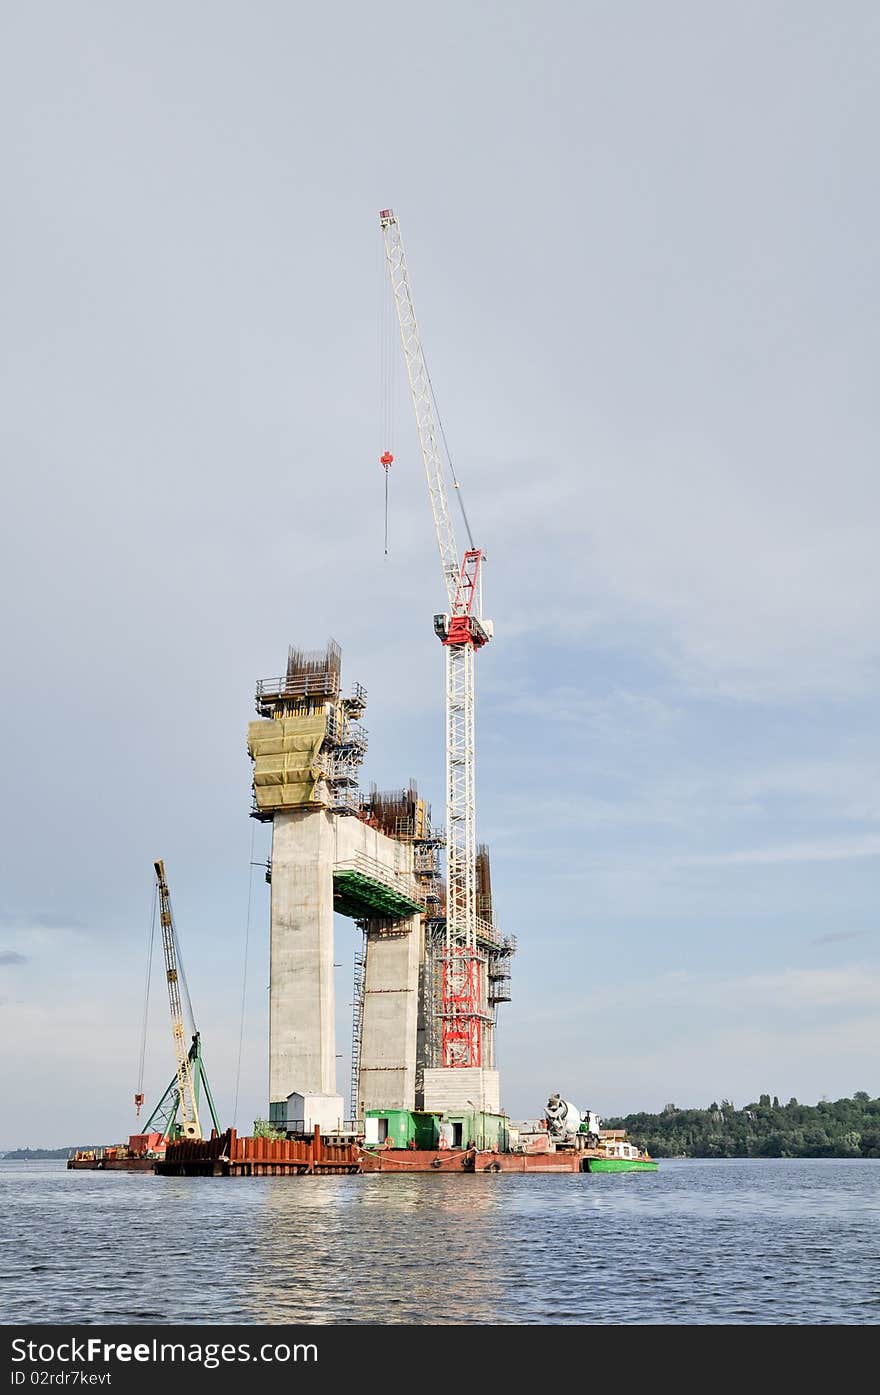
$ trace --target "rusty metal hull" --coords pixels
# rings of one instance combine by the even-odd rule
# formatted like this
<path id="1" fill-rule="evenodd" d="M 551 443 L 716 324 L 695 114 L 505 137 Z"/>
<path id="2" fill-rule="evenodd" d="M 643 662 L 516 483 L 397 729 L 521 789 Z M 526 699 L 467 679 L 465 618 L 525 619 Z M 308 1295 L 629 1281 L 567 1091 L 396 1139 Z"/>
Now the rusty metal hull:
<path id="1" fill-rule="evenodd" d="M 83 1170 L 145 1172 L 150 1172 L 154 1171 L 157 1160 L 152 1158 L 132 1158 L 128 1159 L 68 1159 L 66 1167 L 70 1170 Z"/>
<path id="2" fill-rule="evenodd" d="M 325 1142 L 316 1128 L 314 1138 L 270 1139 L 238 1136 L 234 1129 L 212 1140 L 180 1141 L 168 1145 L 165 1159 L 156 1162 L 155 1171 L 164 1176 L 286 1176 L 332 1174 L 409 1174 L 417 1172 L 459 1176 L 478 1173 L 515 1173 L 533 1175 L 581 1173 L 584 1169 L 584 1153 L 565 1151 L 529 1154 L 474 1150 L 425 1150 L 385 1148 L 367 1149 L 354 1144 Z"/>
<path id="3" fill-rule="evenodd" d="M 360 1171 L 359 1149 L 353 1144 L 325 1143 L 317 1127 L 313 1138 L 293 1139 L 270 1139 L 258 1137 L 239 1137 L 233 1128 L 215 1139 L 194 1141 L 182 1140 L 168 1145 L 164 1160 L 155 1164 L 159 1175 L 210 1176 L 280 1176 L 355 1173 Z"/>
<path id="4" fill-rule="evenodd" d="M 473 1153 L 460 1150 L 427 1150 L 393 1149 L 370 1150 L 360 1149 L 361 1170 L 365 1173 L 386 1173 L 437 1172 L 459 1174 L 473 1171 Z"/>
<path id="5" fill-rule="evenodd" d="M 525 1174 L 573 1173 L 582 1172 L 581 1155 L 574 1152 L 562 1153 L 521 1154 L 467 1150 L 421 1150 L 399 1149 L 365 1150 L 361 1149 L 361 1170 L 365 1173 L 394 1173 L 429 1172 L 446 1174 L 515 1172 Z"/>

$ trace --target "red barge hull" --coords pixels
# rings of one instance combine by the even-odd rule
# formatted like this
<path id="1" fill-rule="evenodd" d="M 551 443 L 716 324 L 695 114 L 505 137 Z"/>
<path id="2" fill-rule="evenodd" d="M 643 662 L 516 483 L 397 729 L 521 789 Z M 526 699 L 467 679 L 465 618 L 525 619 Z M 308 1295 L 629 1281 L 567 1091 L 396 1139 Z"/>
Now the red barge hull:
<path id="1" fill-rule="evenodd" d="M 150 1158 L 106 1159 L 89 1159 L 69 1158 L 67 1162 L 67 1168 L 71 1170 L 96 1170 L 103 1171 L 116 1170 L 121 1171 L 154 1172 L 156 1159 Z"/>
<path id="2" fill-rule="evenodd" d="M 504 1153 L 472 1149 L 462 1150 L 365 1149 L 354 1143 L 325 1142 L 317 1128 L 312 1139 L 275 1139 L 239 1137 L 233 1129 L 214 1139 L 169 1143 L 164 1160 L 155 1162 L 155 1172 L 167 1176 L 241 1176 L 341 1174 L 392 1174 L 423 1173 L 446 1174 L 515 1172 L 533 1174 L 576 1173 L 586 1170 L 584 1154 L 576 1152 Z"/>
<path id="3" fill-rule="evenodd" d="M 361 1172 L 366 1173 L 382 1172 L 399 1174 L 417 1172 L 454 1173 L 508 1172 L 537 1174 L 581 1172 L 582 1155 L 574 1152 L 526 1154 L 473 1150 L 419 1150 L 399 1149 L 367 1150 L 361 1149 Z"/>

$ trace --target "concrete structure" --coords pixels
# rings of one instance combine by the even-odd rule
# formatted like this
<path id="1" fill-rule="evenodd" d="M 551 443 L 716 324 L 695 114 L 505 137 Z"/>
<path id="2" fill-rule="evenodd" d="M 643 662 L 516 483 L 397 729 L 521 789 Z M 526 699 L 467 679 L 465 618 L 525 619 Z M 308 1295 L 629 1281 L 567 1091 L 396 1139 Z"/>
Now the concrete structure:
<path id="1" fill-rule="evenodd" d="M 500 1110 L 500 1089 L 499 1074 L 497 1070 L 480 1067 L 464 1068 L 427 1068 L 424 1073 L 424 1109 L 459 1114 L 469 1110 L 480 1113 L 498 1114 Z"/>
<path id="2" fill-rule="evenodd" d="M 357 1098 L 359 1119 L 371 1108 L 414 1109 L 416 1094 L 416 1066 L 419 968 L 421 949 L 421 919 L 418 915 L 385 928 L 368 923 L 360 1065 Z"/>
<path id="3" fill-rule="evenodd" d="M 367 925 L 367 957 L 360 1064 L 359 1115 L 374 1104 L 411 1109 L 414 1100 L 421 916 L 410 846 L 390 838 L 357 819 L 322 809 L 275 814 L 272 839 L 270 961 L 270 1118 L 286 1117 L 290 1093 L 336 1095 L 334 936 L 334 911 L 354 916 Z M 396 900 L 399 917 L 376 916 L 386 897 Z"/>
<path id="4" fill-rule="evenodd" d="M 322 811 L 306 811 L 279 815 L 273 820 L 270 952 L 270 1099 L 274 1115 L 287 1114 L 287 1098 L 295 1090 L 306 1095 L 336 1093 L 334 944 L 332 871 L 335 844 L 333 816 Z"/>
<path id="5" fill-rule="evenodd" d="M 252 816 L 272 823 L 270 966 L 270 1120 L 283 1127 L 297 1115 L 291 1097 L 337 1100 L 334 915 L 352 917 L 364 932 L 364 953 L 356 958 L 351 1117 L 362 1120 L 369 1109 L 499 1111 L 499 1086 L 491 1051 L 496 1003 L 507 1000 L 511 941 L 493 927 L 487 851 L 481 847 L 476 869 L 479 904 L 475 958 L 480 976 L 480 1000 L 487 1004 L 478 1024 L 484 1066 L 439 1069 L 448 1020 L 444 992 L 447 958 L 444 897 L 438 864 L 443 835 L 431 828 L 430 809 L 414 787 L 361 796 L 357 786 L 367 738 L 359 721 L 366 704 L 366 692 L 356 684 L 350 696 L 341 696 L 341 650 L 331 641 L 323 654 L 290 649 L 285 675 L 257 684 L 257 719 L 248 726 L 248 750 L 254 762 Z"/>

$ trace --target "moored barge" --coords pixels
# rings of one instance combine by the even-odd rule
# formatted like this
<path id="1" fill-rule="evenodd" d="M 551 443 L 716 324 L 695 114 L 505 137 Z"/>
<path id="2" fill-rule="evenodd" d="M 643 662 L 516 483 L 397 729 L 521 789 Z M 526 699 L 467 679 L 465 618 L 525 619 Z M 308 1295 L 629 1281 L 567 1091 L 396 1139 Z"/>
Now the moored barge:
<path id="1" fill-rule="evenodd" d="M 70 1154 L 67 1160 L 67 1169 L 72 1170 L 115 1171 L 154 1171 L 156 1162 L 163 1156 L 166 1145 L 164 1135 L 157 1133 L 131 1135 L 127 1144 L 118 1144 L 88 1149 L 77 1149 Z"/>

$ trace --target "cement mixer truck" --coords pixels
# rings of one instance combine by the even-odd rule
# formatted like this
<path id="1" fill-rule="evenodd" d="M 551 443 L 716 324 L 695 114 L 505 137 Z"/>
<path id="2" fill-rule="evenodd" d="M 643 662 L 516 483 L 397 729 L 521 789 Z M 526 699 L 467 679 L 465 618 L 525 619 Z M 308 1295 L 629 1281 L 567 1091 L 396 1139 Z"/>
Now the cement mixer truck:
<path id="1" fill-rule="evenodd" d="M 548 1129 L 552 1142 L 558 1146 L 565 1145 L 583 1148 L 594 1148 L 598 1145 L 601 1120 L 595 1112 L 588 1110 L 580 1110 L 570 1102 L 564 1099 L 558 1093 L 551 1095 L 545 1108 Z"/>

